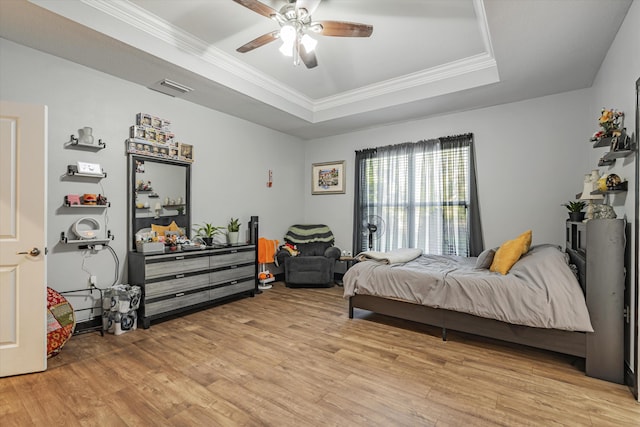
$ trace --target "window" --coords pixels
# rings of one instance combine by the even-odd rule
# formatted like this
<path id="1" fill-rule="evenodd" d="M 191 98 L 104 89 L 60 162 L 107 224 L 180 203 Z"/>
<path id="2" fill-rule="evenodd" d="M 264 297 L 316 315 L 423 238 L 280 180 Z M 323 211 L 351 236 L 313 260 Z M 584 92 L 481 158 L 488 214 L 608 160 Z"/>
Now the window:
<path id="1" fill-rule="evenodd" d="M 473 136 L 468 134 L 459 136 L 395 145 L 360 151 L 356 153 L 356 189 L 354 235 L 354 248 L 356 252 L 367 250 L 388 251 L 399 248 L 422 248 L 426 253 L 468 256 L 476 256 L 483 248 L 477 204 L 474 163 L 472 146 Z M 369 224 L 376 225 L 377 231 L 371 231 Z"/>

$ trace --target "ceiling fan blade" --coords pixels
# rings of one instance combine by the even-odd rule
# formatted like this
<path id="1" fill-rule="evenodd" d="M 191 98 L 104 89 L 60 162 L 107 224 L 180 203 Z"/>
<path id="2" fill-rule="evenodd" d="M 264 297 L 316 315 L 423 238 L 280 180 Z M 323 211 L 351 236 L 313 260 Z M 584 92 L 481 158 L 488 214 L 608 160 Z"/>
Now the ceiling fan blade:
<path id="1" fill-rule="evenodd" d="M 300 47 L 299 54 L 301 59 L 304 63 L 307 68 L 310 69 L 316 67 L 318 64 L 316 56 L 314 51 L 307 52 L 306 48 L 302 44 Z"/>
<path id="2" fill-rule="evenodd" d="M 279 13 L 276 10 L 267 5 L 260 2 L 256 0 L 232 0 L 237 3 L 255 12 L 269 18 Z"/>
<path id="3" fill-rule="evenodd" d="M 255 39 L 236 49 L 236 51 L 241 53 L 245 53 L 262 46 L 275 40 L 279 38 L 279 30 L 278 30 L 265 34 Z"/>
<path id="4" fill-rule="evenodd" d="M 373 31 L 373 26 L 371 25 L 357 23 L 336 21 L 318 21 L 311 24 L 312 25 L 319 24 L 323 27 L 316 32 L 325 36 L 348 37 L 370 37 Z"/>
<path id="5" fill-rule="evenodd" d="M 313 14 L 317 8 L 321 1 L 322 0 L 297 0 L 296 3 L 296 12 L 300 9 L 304 9 L 307 11 L 307 15 L 309 16 Z"/>

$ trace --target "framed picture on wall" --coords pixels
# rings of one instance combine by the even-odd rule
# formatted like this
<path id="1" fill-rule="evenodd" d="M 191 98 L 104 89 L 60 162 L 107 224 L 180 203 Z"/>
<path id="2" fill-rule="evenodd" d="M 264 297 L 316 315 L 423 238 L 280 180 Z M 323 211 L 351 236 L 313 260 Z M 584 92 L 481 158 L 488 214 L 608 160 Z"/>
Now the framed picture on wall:
<path id="1" fill-rule="evenodd" d="M 345 161 L 333 161 L 335 162 L 316 163 L 312 164 L 312 195 L 327 194 L 344 194 L 346 181 L 345 176 Z"/>

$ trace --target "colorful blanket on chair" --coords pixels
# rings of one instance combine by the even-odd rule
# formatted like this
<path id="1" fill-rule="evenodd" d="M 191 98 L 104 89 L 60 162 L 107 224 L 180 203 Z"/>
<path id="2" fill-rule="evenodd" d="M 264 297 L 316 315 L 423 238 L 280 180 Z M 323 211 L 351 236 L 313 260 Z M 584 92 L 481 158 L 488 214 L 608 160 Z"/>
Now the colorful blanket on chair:
<path id="1" fill-rule="evenodd" d="M 299 224 L 290 226 L 284 237 L 285 242 L 296 244 L 320 242 L 333 244 L 335 239 L 331 230 L 328 226 L 321 224 Z"/>

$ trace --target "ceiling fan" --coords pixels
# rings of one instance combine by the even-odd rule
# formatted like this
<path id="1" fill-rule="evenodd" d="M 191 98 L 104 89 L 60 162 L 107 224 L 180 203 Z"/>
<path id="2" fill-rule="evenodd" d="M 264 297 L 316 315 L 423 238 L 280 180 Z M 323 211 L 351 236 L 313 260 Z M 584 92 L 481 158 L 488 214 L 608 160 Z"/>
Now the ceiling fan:
<path id="1" fill-rule="evenodd" d="M 278 39 L 283 41 L 280 51 L 287 56 L 292 56 L 295 65 L 299 65 L 300 59 L 309 68 L 317 67 L 317 59 L 314 51 L 317 41 L 308 34 L 314 33 L 326 36 L 345 37 L 368 37 L 373 33 L 372 25 L 339 21 L 313 21 L 311 16 L 318 6 L 321 0 L 290 0 L 278 11 L 257 0 L 232 0 L 237 3 L 257 13 L 274 20 L 280 25 L 280 29 L 264 34 L 236 49 L 239 53 L 245 53 Z"/>

